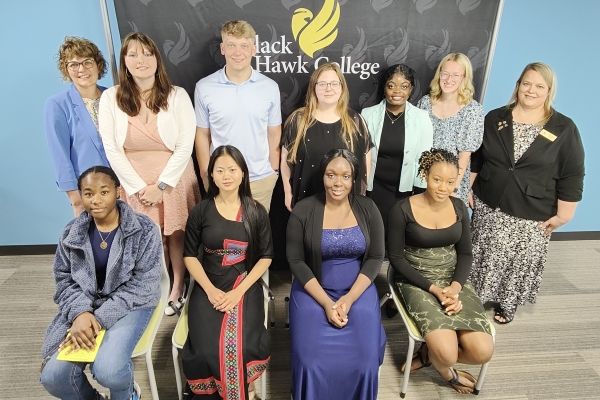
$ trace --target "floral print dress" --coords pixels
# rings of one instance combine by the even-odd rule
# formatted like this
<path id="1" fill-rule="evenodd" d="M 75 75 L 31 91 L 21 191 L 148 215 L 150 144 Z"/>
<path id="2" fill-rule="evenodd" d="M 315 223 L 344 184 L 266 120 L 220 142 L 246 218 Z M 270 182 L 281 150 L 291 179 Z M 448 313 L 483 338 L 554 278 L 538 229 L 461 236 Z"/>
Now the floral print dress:
<path id="1" fill-rule="evenodd" d="M 477 101 L 472 100 L 462 108 L 459 112 L 452 116 L 447 118 L 441 119 L 433 114 L 431 99 L 428 94 L 418 101 L 417 107 L 422 109 L 428 111 L 433 127 L 433 147 L 447 150 L 458 156 L 458 152 L 475 152 L 481 145 L 483 139 L 484 123 L 484 111 L 482 106 Z M 470 160 L 466 168 L 463 178 L 458 187 L 457 197 L 461 199 L 468 205 L 468 195 L 470 188 Z"/>

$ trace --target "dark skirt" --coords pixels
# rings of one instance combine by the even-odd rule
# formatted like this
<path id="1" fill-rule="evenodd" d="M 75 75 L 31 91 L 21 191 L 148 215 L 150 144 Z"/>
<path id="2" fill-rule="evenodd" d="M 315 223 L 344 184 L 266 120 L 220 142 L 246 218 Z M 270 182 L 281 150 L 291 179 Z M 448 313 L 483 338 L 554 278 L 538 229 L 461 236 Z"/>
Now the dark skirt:
<path id="1" fill-rule="evenodd" d="M 467 280 L 458 296 L 464 307 L 458 314 L 448 315 L 443 307 L 434 295 L 404 281 L 397 277 L 397 286 L 409 313 L 423 336 L 433 331 L 441 329 L 475 331 L 491 334 L 491 327 L 481 301 L 471 284 Z M 443 288 L 451 284 L 456 262 L 456 248 L 452 245 L 447 247 L 433 248 L 418 248 L 405 246 L 405 255 L 410 264 L 435 285 Z"/>
<path id="2" fill-rule="evenodd" d="M 348 315 L 349 319 L 348 324 L 343 328 L 336 328 L 329 323 L 323 309 L 297 281 L 293 282 L 290 299 L 290 320 L 292 383 L 292 392 L 294 400 L 373 400 L 377 399 L 378 383 L 378 370 L 383 361 L 386 339 L 382 324 L 377 291 L 373 283 L 353 305 Z M 323 261 L 322 270 L 322 285 L 329 297 L 335 301 L 348 292 L 358 275 L 360 263 L 357 259 L 346 263 L 344 259 Z"/>
<path id="3" fill-rule="evenodd" d="M 184 372 L 193 393 L 204 398 L 243 400 L 248 399 L 248 384 L 258 378 L 266 369 L 270 356 L 270 343 L 268 333 L 264 325 L 264 307 L 262 287 L 257 282 L 246 292 L 238 305 L 229 315 L 214 309 L 203 289 L 197 283 L 190 298 L 188 323 L 189 329 L 188 338 L 183 349 L 182 362 Z M 213 285 L 225 292 L 232 290 L 245 278 L 246 273 L 239 274 L 233 266 L 223 275 L 207 274 Z"/>

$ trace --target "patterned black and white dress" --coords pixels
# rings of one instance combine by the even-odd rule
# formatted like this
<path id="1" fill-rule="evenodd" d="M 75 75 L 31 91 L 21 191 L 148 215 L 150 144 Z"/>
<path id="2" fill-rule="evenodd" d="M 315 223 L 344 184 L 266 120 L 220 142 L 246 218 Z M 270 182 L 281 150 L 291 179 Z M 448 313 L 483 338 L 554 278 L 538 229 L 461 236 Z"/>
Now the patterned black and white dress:
<path id="1" fill-rule="evenodd" d="M 498 208 L 492 209 L 474 195 L 475 206 L 471 224 L 473 247 L 473 267 L 470 274 L 470 280 L 484 303 L 488 301 L 499 302 L 502 309 L 509 310 L 515 305 L 522 305 L 526 302 L 535 303 L 542 279 L 550 238 L 544 234 L 545 229 L 540 226 L 542 221 L 529 220 L 508 215 Z M 517 162 L 538 136 L 543 127 L 537 124 L 523 124 L 513 121 L 515 163 Z"/>

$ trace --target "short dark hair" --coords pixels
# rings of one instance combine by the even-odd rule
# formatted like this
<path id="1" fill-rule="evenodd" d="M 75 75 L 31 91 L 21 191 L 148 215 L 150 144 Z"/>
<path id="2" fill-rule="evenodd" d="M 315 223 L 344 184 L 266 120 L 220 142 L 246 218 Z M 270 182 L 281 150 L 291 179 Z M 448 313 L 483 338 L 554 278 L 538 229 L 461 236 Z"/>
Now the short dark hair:
<path id="1" fill-rule="evenodd" d="M 120 188 L 120 182 L 116 174 L 111 168 L 103 166 L 96 166 L 89 168 L 82 173 L 79 177 L 77 183 L 78 190 L 81 191 L 82 183 L 83 179 L 88 175 L 94 173 L 101 173 L 107 175 L 114 183 L 116 188 Z"/>
<path id="2" fill-rule="evenodd" d="M 360 164 L 358 158 L 349 150 L 341 148 L 335 148 L 329 150 L 324 156 L 321 161 L 320 166 L 320 176 L 322 180 L 326 170 L 329 164 L 335 159 L 340 157 L 345 159 L 350 165 L 352 172 L 352 189 L 349 195 L 351 201 L 354 195 L 355 187 L 355 182 L 358 180 Z"/>
<path id="3" fill-rule="evenodd" d="M 385 98 L 385 88 L 387 84 L 393 77 L 395 75 L 399 73 L 403 75 L 406 80 L 408 80 L 413 88 L 415 87 L 415 71 L 407 65 L 403 64 L 395 64 L 385 70 L 382 75 L 379 84 L 379 93 L 381 99 Z"/>

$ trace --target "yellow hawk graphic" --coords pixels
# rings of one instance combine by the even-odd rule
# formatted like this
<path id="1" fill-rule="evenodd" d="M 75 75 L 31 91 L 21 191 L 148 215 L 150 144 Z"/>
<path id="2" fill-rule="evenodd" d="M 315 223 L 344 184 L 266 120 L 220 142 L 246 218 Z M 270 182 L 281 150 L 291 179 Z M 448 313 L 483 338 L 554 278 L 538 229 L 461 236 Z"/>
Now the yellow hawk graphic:
<path id="1" fill-rule="evenodd" d="M 305 8 L 299 8 L 295 10 L 291 22 L 292 33 L 300 48 L 308 55 L 312 58 L 315 52 L 328 46 L 336 39 L 338 32 L 337 26 L 340 18 L 340 6 L 337 0 L 325 0 L 323 7 L 313 19 L 313 13 L 309 10 Z"/>

